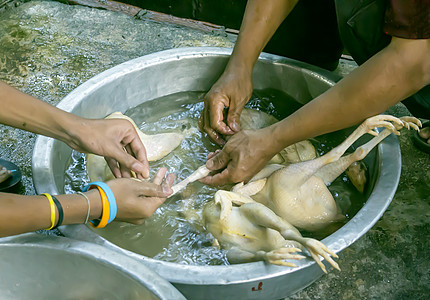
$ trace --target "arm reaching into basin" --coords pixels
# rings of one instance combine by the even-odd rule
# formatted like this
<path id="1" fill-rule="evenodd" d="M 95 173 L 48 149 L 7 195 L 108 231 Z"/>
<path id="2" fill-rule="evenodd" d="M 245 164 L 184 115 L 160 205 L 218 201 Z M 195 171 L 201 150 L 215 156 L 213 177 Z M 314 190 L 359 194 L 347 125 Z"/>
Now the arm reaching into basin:
<path id="1" fill-rule="evenodd" d="M 0 81 L 0 99 L 2 106 L 0 113 L 0 123 L 61 140 L 75 150 L 86 153 L 94 153 L 105 157 L 117 177 L 129 177 L 129 170 L 134 171 L 141 178 L 149 178 L 149 165 L 147 160 L 146 151 L 133 125 L 126 120 L 113 119 L 109 120 L 85 119 L 59 109 L 47 103 L 17 90 Z"/>
<path id="2" fill-rule="evenodd" d="M 253 67 L 263 49 L 280 24 L 294 7 L 298 0 L 281 0 L 269 1 L 249 0 L 247 4 L 239 35 L 231 57 L 224 72 L 205 97 L 205 105 L 199 121 L 199 127 L 204 131 L 217 143 L 222 145 L 226 142 L 221 135 L 231 135 L 240 130 L 240 116 L 243 108 L 250 98 L 253 89 L 251 79 Z M 228 108 L 227 120 L 223 119 L 223 111 Z"/>
<path id="3" fill-rule="evenodd" d="M 287 146 L 299 141 L 352 126 L 362 121 L 370 116 L 378 114 L 418 91 L 430 83 L 430 39 L 412 40 L 393 37 L 390 44 L 331 88 L 283 120 L 266 128 L 255 131 L 242 131 L 232 136 L 221 151 L 206 162 L 209 170 L 220 170 L 218 174 L 204 178 L 202 182 L 213 185 L 221 185 L 248 180 L 265 166 L 271 157 Z"/>
<path id="4" fill-rule="evenodd" d="M 165 200 L 172 192 L 171 188 L 174 180 L 174 174 L 168 174 L 166 177 L 166 168 L 161 168 L 151 182 L 143 181 L 138 179 L 122 178 L 115 179 L 107 182 L 107 184 L 112 191 L 116 199 L 117 209 L 116 220 L 123 221 L 134 224 L 140 224 L 154 212 Z M 52 225 L 50 220 L 51 212 L 50 203 L 46 197 L 39 195 L 35 196 L 0 193 L 0 237 L 38 230 L 48 228 Z M 55 196 L 61 204 L 63 211 L 63 225 L 70 224 L 82 224 L 89 220 L 100 219 L 102 215 L 102 200 L 100 194 L 97 189 L 92 189 L 82 195 L 77 194 L 57 195 Z M 60 212 L 55 208 L 55 220 L 54 224 L 58 225 Z"/>

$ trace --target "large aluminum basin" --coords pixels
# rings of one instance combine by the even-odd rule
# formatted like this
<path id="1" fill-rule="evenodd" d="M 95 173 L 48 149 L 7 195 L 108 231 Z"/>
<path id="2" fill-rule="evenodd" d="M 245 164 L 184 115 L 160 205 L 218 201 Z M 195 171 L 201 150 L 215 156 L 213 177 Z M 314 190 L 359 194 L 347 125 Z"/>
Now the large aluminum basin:
<path id="1" fill-rule="evenodd" d="M 222 72 L 232 50 L 219 48 L 185 48 L 165 51 L 149 55 L 126 62 L 102 73 L 89 80 L 70 93 L 57 107 L 84 117 L 101 118 L 114 111 L 124 111 L 141 103 L 178 92 L 191 91 L 207 91 Z M 298 268 L 282 267 L 259 262 L 226 266 L 192 266 L 165 262 L 142 256 L 123 249 L 102 238 L 83 225 L 61 226 L 61 231 L 67 236 L 100 244 L 138 258 L 147 266 L 171 282 L 189 299 L 229 299 L 233 297 L 243 299 L 277 299 L 285 297 L 309 285 L 323 274 L 319 267 L 310 259 L 305 259 L 298 262 Z M 323 240 L 328 247 L 336 252 L 340 252 L 366 233 L 382 215 L 392 200 L 399 181 L 401 161 L 398 140 L 392 135 L 380 144 L 366 159 L 370 174 L 371 185 L 366 196 L 367 201 L 361 210 L 344 226 Z M 316 67 L 278 56 L 263 53 L 254 68 L 253 79 L 255 89 L 271 88 L 285 92 L 303 104 L 314 98 L 336 83 L 339 77 Z M 64 173 L 72 150 L 62 143 L 45 137 L 38 137 L 36 143 L 33 156 L 33 179 L 37 192 L 63 193 Z"/>
<path id="2" fill-rule="evenodd" d="M 7 299 L 11 300 L 20 299 L 115 299 L 133 299 L 137 300 L 146 299 L 186 299 L 171 284 L 132 258 L 107 248 L 94 244 L 62 237 L 46 236 L 32 233 L 13 237 L 0 239 L 0 299 Z"/>

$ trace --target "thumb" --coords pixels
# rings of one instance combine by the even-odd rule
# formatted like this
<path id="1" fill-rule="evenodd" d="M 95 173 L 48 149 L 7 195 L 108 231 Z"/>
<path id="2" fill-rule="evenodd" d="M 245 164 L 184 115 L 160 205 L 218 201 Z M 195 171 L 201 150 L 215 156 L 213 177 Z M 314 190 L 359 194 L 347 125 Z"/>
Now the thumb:
<path id="1" fill-rule="evenodd" d="M 221 150 L 220 152 L 208 160 L 206 163 L 207 168 L 211 170 L 217 170 L 223 168 L 225 168 L 228 164 L 230 160 L 230 158 L 229 156 L 225 151 Z"/>

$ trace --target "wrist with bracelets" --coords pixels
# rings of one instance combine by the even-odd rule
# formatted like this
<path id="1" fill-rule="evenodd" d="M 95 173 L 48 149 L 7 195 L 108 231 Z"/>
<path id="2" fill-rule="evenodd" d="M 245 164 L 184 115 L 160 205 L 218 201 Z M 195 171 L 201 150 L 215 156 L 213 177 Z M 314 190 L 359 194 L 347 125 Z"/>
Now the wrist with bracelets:
<path id="1" fill-rule="evenodd" d="M 91 189 L 96 188 L 98 189 L 102 200 L 102 215 L 100 219 L 91 220 L 89 223 L 96 228 L 102 228 L 104 227 L 115 219 L 117 212 L 117 207 L 116 200 L 112 191 L 106 183 L 97 181 L 87 184 L 82 190 L 83 193 Z"/>
<path id="2" fill-rule="evenodd" d="M 50 218 L 51 222 L 51 226 L 45 230 L 50 230 L 55 229 L 60 226 L 61 226 L 63 220 L 64 212 L 63 214 L 63 209 L 61 204 L 57 198 L 47 193 L 40 194 L 44 196 L 48 199 L 48 200 L 50 204 L 51 217 Z M 56 222 L 55 224 L 56 217 L 56 210 L 58 210 L 58 215 L 59 213 L 57 225 Z"/>
<path id="3" fill-rule="evenodd" d="M 113 221 L 115 219 L 117 212 L 117 207 L 116 200 L 112 191 L 106 183 L 102 182 L 92 182 L 87 185 L 83 188 L 82 192 L 77 193 L 81 195 L 87 200 L 88 206 L 88 210 L 86 215 L 85 224 L 88 222 L 89 217 L 91 208 L 89 199 L 86 195 L 82 193 L 94 188 L 97 188 L 100 194 L 102 201 L 102 214 L 100 219 L 91 220 L 89 223 L 96 228 L 102 228 Z M 51 226 L 45 229 L 47 230 L 57 229 L 56 228 L 62 225 L 64 215 L 62 206 L 58 199 L 48 193 L 40 194 L 44 196 L 48 199 L 50 206 L 50 216 Z M 58 209 L 58 220 L 56 224 L 56 212 Z"/>

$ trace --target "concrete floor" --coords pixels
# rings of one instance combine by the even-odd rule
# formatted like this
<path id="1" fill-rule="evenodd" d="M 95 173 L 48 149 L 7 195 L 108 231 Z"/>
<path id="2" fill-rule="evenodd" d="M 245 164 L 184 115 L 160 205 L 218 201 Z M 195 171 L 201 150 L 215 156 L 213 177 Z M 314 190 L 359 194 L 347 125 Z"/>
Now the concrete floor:
<path id="1" fill-rule="evenodd" d="M 195 30 L 135 19 L 123 14 L 79 6 L 69 6 L 58 2 L 42 1 L 33 1 L 5 10 L 0 10 L 0 79 L 22 91 L 55 105 L 66 95 L 80 84 L 95 75 L 119 63 L 150 53 L 166 49 L 184 46 L 215 46 L 232 47 L 234 41 L 221 33 L 209 34 Z M 427 299 L 430 294 L 430 183 L 430 155 L 419 151 L 411 143 L 412 132 L 405 131 L 399 139 L 402 153 L 402 173 L 396 196 L 384 215 L 367 234 L 341 253 L 338 261 L 342 272 L 333 271 L 321 278 L 309 287 L 289 298 L 292 299 Z M 14 162 L 21 168 L 23 175 L 22 184 L 13 191 L 22 194 L 34 194 L 31 169 L 31 156 L 36 135 L 0 125 L 0 157 Z M 409 113 L 400 103 L 388 111 L 392 114 L 399 116 Z M 339 72 L 344 73 L 354 67 L 343 64 Z"/>

